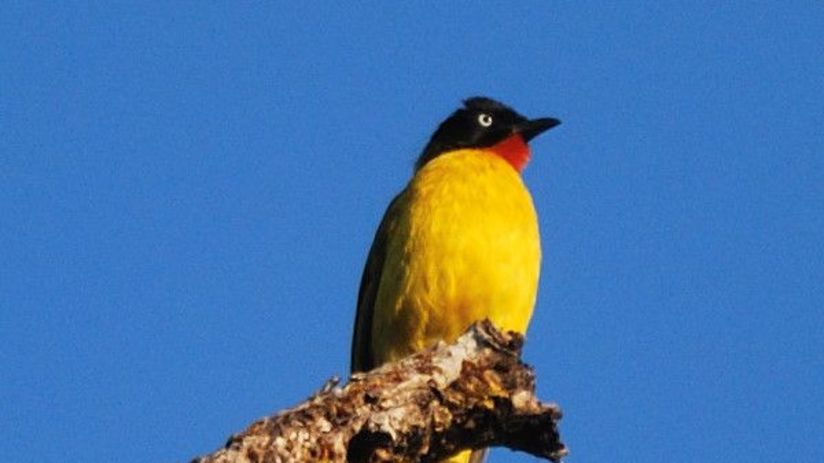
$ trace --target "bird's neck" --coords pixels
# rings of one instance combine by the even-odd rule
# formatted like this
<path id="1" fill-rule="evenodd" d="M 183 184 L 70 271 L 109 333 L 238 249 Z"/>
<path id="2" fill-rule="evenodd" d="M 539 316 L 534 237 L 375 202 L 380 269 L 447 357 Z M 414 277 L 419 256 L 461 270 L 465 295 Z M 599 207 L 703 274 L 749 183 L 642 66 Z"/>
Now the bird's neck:
<path id="1" fill-rule="evenodd" d="M 529 161 L 531 156 L 529 147 L 520 134 L 514 134 L 488 148 L 488 150 L 503 158 L 519 172 L 521 172 Z"/>

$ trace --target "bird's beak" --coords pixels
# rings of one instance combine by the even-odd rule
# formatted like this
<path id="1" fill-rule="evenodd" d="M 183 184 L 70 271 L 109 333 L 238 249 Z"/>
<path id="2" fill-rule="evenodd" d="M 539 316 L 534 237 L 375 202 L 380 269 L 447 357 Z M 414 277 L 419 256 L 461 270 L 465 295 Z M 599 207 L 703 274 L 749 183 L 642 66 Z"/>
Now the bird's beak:
<path id="1" fill-rule="evenodd" d="M 526 121 L 515 125 L 512 131 L 521 135 L 527 143 L 528 142 L 535 137 L 540 134 L 560 124 L 560 120 L 553 118 L 539 118 Z"/>

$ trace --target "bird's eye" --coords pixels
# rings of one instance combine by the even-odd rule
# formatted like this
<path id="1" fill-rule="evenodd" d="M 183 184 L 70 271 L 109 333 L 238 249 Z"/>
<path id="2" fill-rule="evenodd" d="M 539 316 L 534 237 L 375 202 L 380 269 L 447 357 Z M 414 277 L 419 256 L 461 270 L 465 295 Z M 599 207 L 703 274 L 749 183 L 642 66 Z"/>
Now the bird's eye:
<path id="1" fill-rule="evenodd" d="M 493 119 L 491 115 L 484 113 L 482 113 L 478 115 L 478 119 L 477 119 L 479 124 L 485 127 L 488 127 L 492 125 L 493 121 Z"/>

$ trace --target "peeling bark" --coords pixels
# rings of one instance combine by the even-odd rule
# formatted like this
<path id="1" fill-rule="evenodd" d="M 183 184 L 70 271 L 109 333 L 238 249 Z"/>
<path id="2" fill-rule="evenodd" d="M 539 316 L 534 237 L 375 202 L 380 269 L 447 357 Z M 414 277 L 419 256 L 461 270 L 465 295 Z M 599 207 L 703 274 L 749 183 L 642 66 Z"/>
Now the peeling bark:
<path id="1" fill-rule="evenodd" d="M 241 433 L 231 437 L 224 448 L 196 460 L 192 463 L 301 462 L 424 462 L 437 461 L 464 449 L 503 446 L 557 462 L 568 451 L 560 441 L 557 425 L 562 413 L 557 405 L 541 403 L 534 395 L 535 378 L 532 369 L 519 360 L 523 338 L 515 333 L 501 334 L 487 320 L 475 324 L 452 345 L 441 343 L 432 348 L 368 372 L 353 375 L 349 383 L 341 388 L 335 378 L 305 402 L 296 407 L 257 421 Z"/>

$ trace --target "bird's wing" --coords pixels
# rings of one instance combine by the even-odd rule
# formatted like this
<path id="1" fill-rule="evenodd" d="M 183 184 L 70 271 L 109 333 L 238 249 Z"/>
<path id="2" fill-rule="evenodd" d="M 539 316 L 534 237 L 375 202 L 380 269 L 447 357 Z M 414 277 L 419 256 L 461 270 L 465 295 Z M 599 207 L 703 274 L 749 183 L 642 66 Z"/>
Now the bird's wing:
<path id="1" fill-rule="evenodd" d="M 393 231 L 398 220 L 400 199 L 405 192 L 401 192 L 390 202 L 376 233 L 363 272 L 359 290 L 351 353 L 351 363 L 350 368 L 352 372 L 367 371 L 376 367 L 371 346 L 372 323 L 376 298 L 386 255 L 387 242 Z"/>

